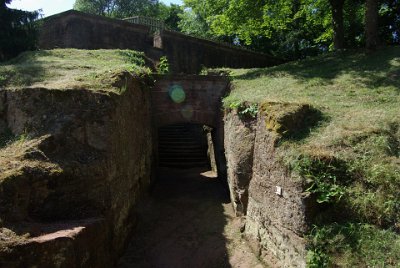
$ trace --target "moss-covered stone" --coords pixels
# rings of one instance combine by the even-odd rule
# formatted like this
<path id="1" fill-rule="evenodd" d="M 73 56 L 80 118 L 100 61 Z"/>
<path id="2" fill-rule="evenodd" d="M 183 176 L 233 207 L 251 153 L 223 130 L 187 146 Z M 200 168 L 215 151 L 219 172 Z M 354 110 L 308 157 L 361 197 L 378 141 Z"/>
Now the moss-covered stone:
<path id="1" fill-rule="evenodd" d="M 264 114 L 266 128 L 271 131 L 275 132 L 285 137 L 291 137 L 296 136 L 306 129 L 307 129 L 315 125 L 315 124 L 321 117 L 321 113 L 315 108 L 308 104 L 288 103 L 270 102 L 266 101 L 260 105 L 260 112 Z"/>

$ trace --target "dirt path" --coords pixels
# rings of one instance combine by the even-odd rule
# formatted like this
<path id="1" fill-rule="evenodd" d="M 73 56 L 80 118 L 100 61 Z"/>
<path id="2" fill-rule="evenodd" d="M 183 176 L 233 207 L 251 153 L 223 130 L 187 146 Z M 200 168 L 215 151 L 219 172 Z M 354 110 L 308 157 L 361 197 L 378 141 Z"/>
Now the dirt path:
<path id="1" fill-rule="evenodd" d="M 120 260 L 118 267 L 123 268 L 128 267 L 143 268 L 147 267 L 162 268 L 223 268 L 227 267 L 242 268 L 261 268 L 266 266 L 261 264 L 242 239 L 239 231 L 240 225 L 240 219 L 234 217 L 228 194 L 222 183 L 210 172 L 200 169 L 181 170 L 159 169 L 160 176 L 150 197 L 141 207 L 139 213 L 139 224 L 130 244 L 124 255 Z"/>

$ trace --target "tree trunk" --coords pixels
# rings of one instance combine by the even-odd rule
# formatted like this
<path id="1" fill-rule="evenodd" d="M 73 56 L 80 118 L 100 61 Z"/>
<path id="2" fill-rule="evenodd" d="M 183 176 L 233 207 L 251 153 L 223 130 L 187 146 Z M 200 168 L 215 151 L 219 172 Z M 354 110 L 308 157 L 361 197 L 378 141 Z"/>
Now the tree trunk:
<path id="1" fill-rule="evenodd" d="M 333 40 L 335 50 L 342 49 L 344 48 L 344 29 L 343 16 L 343 12 L 344 0 L 329 0 L 332 10 L 332 17 L 333 29 L 334 33 Z"/>
<path id="2" fill-rule="evenodd" d="M 299 18 L 295 18 L 294 21 L 293 25 L 295 30 L 292 32 L 295 33 L 294 40 L 294 57 L 296 60 L 300 58 L 301 54 L 300 53 L 300 44 L 299 35 L 300 23 Z M 292 0 L 292 18 L 294 18 L 299 11 L 301 6 L 300 1 L 301 0 Z"/>
<path id="3" fill-rule="evenodd" d="M 347 38 L 346 39 L 346 44 L 345 46 L 349 48 L 355 48 L 357 45 L 356 37 L 358 33 L 357 28 L 357 10 L 362 7 L 358 3 L 358 1 L 349 0 L 345 4 L 344 10 L 345 9 L 347 13 L 345 20 L 347 20 L 349 24 L 348 32 L 346 34 Z"/>
<path id="4" fill-rule="evenodd" d="M 365 26 L 366 44 L 366 48 L 371 51 L 375 50 L 378 44 L 378 1 L 376 0 L 366 0 Z"/>

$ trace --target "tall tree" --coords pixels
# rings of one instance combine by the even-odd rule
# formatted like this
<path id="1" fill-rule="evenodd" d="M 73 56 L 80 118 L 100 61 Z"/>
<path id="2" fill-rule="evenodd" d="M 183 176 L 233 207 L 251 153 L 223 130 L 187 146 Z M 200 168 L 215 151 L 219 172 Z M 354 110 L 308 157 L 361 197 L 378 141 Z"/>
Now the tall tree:
<path id="1" fill-rule="evenodd" d="M 172 5 L 168 6 L 162 3 L 159 3 L 158 10 L 159 14 L 158 14 L 157 18 L 163 21 L 168 29 L 176 31 L 179 31 L 179 24 L 181 20 L 181 17 L 183 13 L 183 9 L 181 6 L 174 4 L 170 4 Z"/>
<path id="2" fill-rule="evenodd" d="M 189 9 L 187 10 L 178 16 L 180 16 L 180 20 L 178 24 L 179 29 L 184 33 L 198 37 L 209 38 L 210 38 L 214 35 L 211 32 L 209 24 L 206 21 L 201 15 L 196 13 L 193 10 Z"/>
<path id="3" fill-rule="evenodd" d="M 364 19 L 365 13 L 364 9 L 365 5 L 364 0 L 345 0 L 344 13 L 344 22 L 345 46 L 349 48 L 354 48 L 361 47 L 364 34 Z"/>
<path id="4" fill-rule="evenodd" d="M 378 1 L 376 0 L 366 0 L 366 4 L 365 25 L 366 47 L 369 50 L 375 50 L 378 44 Z"/>
<path id="5" fill-rule="evenodd" d="M 115 12 L 115 17 L 122 18 L 134 16 L 140 16 L 157 17 L 158 15 L 158 7 L 159 1 L 157 0 L 114 0 L 115 2 L 116 7 Z"/>
<path id="6" fill-rule="evenodd" d="M 77 10 L 91 14 L 107 16 L 111 16 L 113 13 L 115 9 L 115 1 L 113 0 L 76 0 L 74 4 L 73 8 Z"/>
<path id="7" fill-rule="evenodd" d="M 344 47 L 345 42 L 344 37 L 344 29 L 343 12 L 344 0 L 329 0 L 330 6 L 331 4 L 332 14 L 333 36 L 333 40 L 334 48 L 337 49 L 343 49 Z"/>
<path id="8" fill-rule="evenodd" d="M 84 12 L 92 14 L 107 16 L 111 17 L 122 18 L 133 16 L 144 16 L 157 17 L 158 13 L 158 8 L 159 0 L 76 0 L 74 5 L 74 9 Z"/>
<path id="9" fill-rule="evenodd" d="M 35 49 L 36 47 L 37 31 L 34 22 L 40 15 L 39 11 L 29 12 L 18 10 L 8 8 L 6 4 L 10 4 L 12 0 L 0 0 L 0 60 L 4 60 L 16 56 L 21 52 L 27 50 Z"/>

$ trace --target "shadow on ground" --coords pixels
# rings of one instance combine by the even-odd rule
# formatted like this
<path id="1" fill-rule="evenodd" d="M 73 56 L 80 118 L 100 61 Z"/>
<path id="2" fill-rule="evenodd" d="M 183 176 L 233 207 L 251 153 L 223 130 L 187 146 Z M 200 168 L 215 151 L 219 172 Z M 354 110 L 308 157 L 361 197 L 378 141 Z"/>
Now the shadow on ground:
<path id="1" fill-rule="evenodd" d="M 128 248 L 124 255 L 120 260 L 118 267 L 137 267 L 173 268 L 186 267 L 194 268 L 199 267 L 217 268 L 231 267 L 227 246 L 228 240 L 223 233 L 228 222 L 233 216 L 230 212 L 229 196 L 225 185 L 212 173 L 200 168 L 181 170 L 164 168 L 159 170 L 158 180 L 149 198 L 139 208 L 139 222 L 137 228 Z"/>

